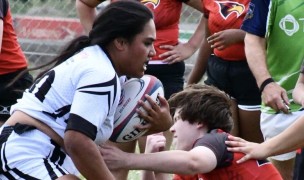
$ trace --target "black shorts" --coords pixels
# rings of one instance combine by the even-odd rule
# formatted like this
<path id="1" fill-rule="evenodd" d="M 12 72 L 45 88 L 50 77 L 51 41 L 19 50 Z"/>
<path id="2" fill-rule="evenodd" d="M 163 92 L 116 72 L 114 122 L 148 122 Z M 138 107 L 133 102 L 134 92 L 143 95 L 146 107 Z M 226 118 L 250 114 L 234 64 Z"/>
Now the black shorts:
<path id="1" fill-rule="evenodd" d="M 2 75 L 0 75 L 0 121 L 5 121 L 9 116 L 10 107 L 17 102 L 17 99 L 21 98 L 24 90 L 28 88 L 33 82 L 33 77 L 28 73 L 26 73 L 15 82 L 12 86 L 8 87 L 6 86 L 23 70 L 20 70 L 15 72 Z"/>
<path id="2" fill-rule="evenodd" d="M 165 99 L 169 99 L 171 95 L 178 92 L 183 90 L 184 82 L 185 63 L 183 61 L 178 63 L 170 64 L 149 64 L 145 73 L 146 74 L 152 75 L 158 78 L 162 83 L 164 87 L 165 95 Z"/>
<path id="3" fill-rule="evenodd" d="M 224 91 L 232 97 L 236 99 L 238 105 L 252 106 L 261 104 L 261 95 L 258 88 L 256 81 L 246 61 L 230 61 L 224 60 L 214 55 L 211 55 L 208 60 L 207 74 L 207 78 L 205 81 L 206 84 L 215 86 Z"/>

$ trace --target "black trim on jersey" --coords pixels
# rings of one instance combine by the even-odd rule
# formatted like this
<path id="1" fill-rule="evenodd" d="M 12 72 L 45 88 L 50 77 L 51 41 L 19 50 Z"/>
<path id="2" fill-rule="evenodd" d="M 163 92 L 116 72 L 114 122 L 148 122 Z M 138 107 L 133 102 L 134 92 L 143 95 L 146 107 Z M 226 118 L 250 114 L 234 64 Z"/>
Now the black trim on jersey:
<path id="1" fill-rule="evenodd" d="M 60 118 L 69 113 L 71 108 L 71 105 L 68 105 L 64 106 L 56 110 L 55 111 L 54 113 L 46 112 L 47 111 L 43 111 L 41 112 L 50 116 L 55 119 Z"/>
<path id="2" fill-rule="evenodd" d="M 97 127 L 93 125 L 93 124 L 81 117 L 75 114 L 71 113 L 69 118 L 67 126 L 65 131 L 70 130 L 74 130 L 82 133 L 90 138 L 94 141 L 96 138 L 97 131 Z"/>
<path id="3" fill-rule="evenodd" d="M 217 164 L 216 168 L 226 167 L 232 164 L 233 158 L 234 158 L 233 153 L 234 152 L 229 152 L 225 143 L 226 140 L 228 140 L 228 134 L 224 132 L 217 132 L 217 130 L 212 130 L 211 132 L 206 134 L 195 142 L 194 147 L 200 146 L 204 146 L 208 148 L 213 151 L 217 159 Z"/>
<path id="4" fill-rule="evenodd" d="M 55 147 L 52 153 L 52 156 L 50 157 L 50 161 L 54 163 L 57 162 L 58 165 L 59 163 L 60 167 L 63 163 L 65 158 L 66 158 L 66 154 L 65 153 L 61 151 L 61 149 L 60 145 L 58 145 L 55 141 L 51 139 L 51 141 L 50 139 L 52 145 Z"/>
<path id="5" fill-rule="evenodd" d="M 117 95 L 117 79 L 116 74 L 112 79 L 106 82 L 102 83 L 94 84 L 81 87 L 76 90 L 81 90 L 78 92 L 89 93 L 87 94 L 102 95 L 108 95 L 108 106 L 110 109 L 111 105 L 111 95 L 110 91 L 101 92 L 99 91 L 90 91 L 92 90 L 88 91 L 82 90 L 81 89 L 89 88 L 100 87 L 105 87 L 109 86 L 107 87 L 113 86 L 114 88 L 114 98 L 112 104 L 115 102 L 115 99 Z"/>
<path id="6" fill-rule="evenodd" d="M 54 171 L 51 165 L 50 164 L 47 159 L 44 159 L 44 164 L 47 171 L 51 179 L 54 180 L 58 178 L 58 177 Z"/>
<path id="7" fill-rule="evenodd" d="M 11 170 L 21 178 L 28 180 L 40 180 L 36 178 L 29 175 L 25 174 L 16 168 L 15 168 Z"/>

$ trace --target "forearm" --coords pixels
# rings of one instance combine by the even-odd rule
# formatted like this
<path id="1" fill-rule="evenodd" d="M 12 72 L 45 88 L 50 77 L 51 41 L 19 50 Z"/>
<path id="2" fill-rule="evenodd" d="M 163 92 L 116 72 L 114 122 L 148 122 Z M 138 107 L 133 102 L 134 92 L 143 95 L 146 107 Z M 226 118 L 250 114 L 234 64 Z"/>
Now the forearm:
<path id="1" fill-rule="evenodd" d="M 188 0 L 186 4 L 199 11 L 203 13 L 202 2 L 201 0 Z"/>
<path id="2" fill-rule="evenodd" d="M 244 42 L 245 37 L 246 33 L 246 32 L 240 29 L 235 29 L 236 33 L 235 40 L 236 43 L 243 42 Z"/>
<path id="3" fill-rule="evenodd" d="M 266 62 L 265 40 L 266 39 L 247 33 L 246 33 L 245 40 L 245 51 L 247 59 L 248 64 L 254 76 L 258 84 L 259 88 L 263 81 L 271 76 L 268 70 Z"/>
<path id="4" fill-rule="evenodd" d="M 293 91 L 293 98 L 295 102 L 303 106 L 304 104 L 304 75 L 301 73 L 295 87 Z"/>
<path id="5" fill-rule="evenodd" d="M 264 142 L 263 145 L 267 147 L 267 151 L 269 151 L 268 156 L 276 155 L 296 150 L 296 149 L 303 148 L 304 146 L 304 133 L 300 133 L 304 131 L 304 115 L 297 120 L 290 126 L 288 128 L 278 135 Z"/>
<path id="6" fill-rule="evenodd" d="M 65 147 L 68 153 L 76 167 L 79 171 L 87 180 L 102 179 L 108 179 L 110 180 L 115 178 L 113 176 L 107 167 L 104 161 L 96 144 L 91 140 L 86 137 L 85 137 L 79 133 L 75 133 L 67 131 L 65 138 L 65 141 L 69 141 L 70 142 L 65 143 Z M 75 140 L 71 140 L 72 137 Z"/>
<path id="7" fill-rule="evenodd" d="M 138 170 L 142 169 L 143 170 L 154 171 L 162 173 L 172 173 L 191 174 L 195 174 L 198 172 L 193 171 L 193 168 L 191 168 L 191 159 L 186 151 L 180 151 L 174 150 L 176 151 L 165 151 L 157 153 L 143 154 L 128 154 L 128 158 L 126 167 L 127 169 Z"/>
<path id="8" fill-rule="evenodd" d="M 207 22 L 206 18 L 202 17 L 199 24 L 198 25 L 194 33 L 191 37 L 188 42 L 189 46 L 192 48 L 193 52 L 193 53 L 201 46 L 203 38 L 206 36 L 205 27 Z"/>
<path id="9" fill-rule="evenodd" d="M 204 38 L 203 42 L 200 48 L 198 53 L 197 58 L 188 78 L 188 80 L 187 84 L 191 84 L 198 83 L 201 79 L 205 73 L 207 66 L 208 58 L 209 58 L 212 51 L 210 47 L 210 46 L 205 38 Z"/>
<path id="10" fill-rule="evenodd" d="M 78 16 L 83 27 L 86 33 L 89 34 L 89 33 L 92 28 L 94 20 L 96 16 L 96 12 L 95 8 L 100 2 L 97 0 L 76 0 L 76 8 Z"/>

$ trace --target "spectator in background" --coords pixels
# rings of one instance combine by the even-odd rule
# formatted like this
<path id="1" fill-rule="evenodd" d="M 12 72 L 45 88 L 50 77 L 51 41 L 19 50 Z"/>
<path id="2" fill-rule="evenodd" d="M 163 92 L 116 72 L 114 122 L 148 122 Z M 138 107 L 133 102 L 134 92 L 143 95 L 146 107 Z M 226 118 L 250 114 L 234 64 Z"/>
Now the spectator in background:
<path id="1" fill-rule="evenodd" d="M 203 36 L 203 28 L 200 24 L 197 28 L 197 30 L 187 43 L 178 43 L 179 33 L 179 24 L 181 13 L 183 3 L 184 4 L 194 8 L 202 13 L 201 0 L 161 0 L 157 1 L 147 0 L 140 1 L 147 6 L 153 12 L 156 28 L 157 38 L 154 45 L 156 53 L 149 62 L 145 74 L 149 74 L 158 78 L 163 83 L 166 100 L 174 93 L 181 91 L 184 86 L 184 79 L 185 65 L 184 60 L 191 56 L 196 51 L 200 44 Z M 76 0 L 76 6 L 80 20 L 86 32 L 87 32 L 91 29 L 93 20 L 96 15 L 95 7 L 104 0 Z M 115 145 L 127 152 L 134 152 L 135 150 L 136 141 L 128 143 L 122 143 Z M 172 140 L 172 135 L 169 131 L 164 133 L 167 138 L 167 144 L 166 149 L 170 148 Z M 145 143 L 145 137 L 140 138 L 139 148 L 142 153 L 144 151 Z M 120 172 L 117 174 L 123 174 L 117 178 L 119 179 L 127 179 L 127 172 Z"/>
<path id="2" fill-rule="evenodd" d="M 242 27 L 246 31 L 245 42 L 245 50 L 248 63 L 262 94 L 261 121 L 261 128 L 264 138 L 267 140 L 279 134 L 291 124 L 295 122 L 304 112 L 299 104 L 296 104 L 292 98 L 292 92 L 296 84 L 297 79 L 299 75 L 299 70 L 304 57 L 304 45 L 303 47 L 304 37 L 303 24 L 301 20 L 303 17 L 304 7 L 303 0 L 284 1 L 274 0 L 252 0 L 249 6 L 248 12 Z M 291 180 L 293 175 L 295 151 L 284 154 L 270 157 L 270 159 L 280 172 L 284 180 Z"/>
<path id="3" fill-rule="evenodd" d="M 255 142 L 262 142 L 263 140 L 262 134 L 260 130 L 260 110 L 261 96 L 253 75 L 251 72 L 246 59 L 244 47 L 244 42 L 245 32 L 240 29 L 242 23 L 248 9 L 250 0 L 224 1 L 204 0 L 202 1 L 204 12 L 204 16 L 202 21 L 206 23 L 201 27 L 205 27 L 205 36 L 195 63 L 194 67 L 191 72 L 188 79 L 188 84 L 199 83 L 206 71 L 207 75 L 207 78 L 204 82 L 209 85 L 213 85 L 224 91 L 232 97 L 232 114 L 234 122 L 234 126 L 231 133 L 234 135 L 239 136 L 247 140 Z"/>
<path id="4" fill-rule="evenodd" d="M 124 81 L 126 76 L 139 78 L 143 76 L 148 61 L 155 53 L 153 43 L 156 38 L 156 33 L 153 15 L 149 9 L 137 1 L 119 1 L 109 5 L 96 18 L 89 36 L 81 36 L 72 40 L 58 57 L 53 60 L 54 67 L 50 67 L 45 74 L 39 77 L 29 89 L 25 91 L 22 98 L 11 109 L 11 116 L 0 129 L 0 179 L 74 179 L 78 179 L 78 170 L 87 180 L 108 180 L 115 179 L 106 166 L 97 145 L 106 142 L 113 132 L 114 124 L 114 115 L 120 99 L 121 85 Z M 149 114 L 139 111 L 139 116 L 149 122 L 147 126 L 140 128 L 149 128 L 150 133 L 168 130 L 171 125 L 171 120 L 168 103 L 163 97 L 159 97 L 160 106 L 148 96 L 147 98 L 152 107 L 144 106 L 143 102 L 139 103 Z M 121 16 L 129 19 L 127 23 Z"/>
<path id="5" fill-rule="evenodd" d="M 10 115 L 9 113 L 11 106 L 17 102 L 17 99 L 21 98 L 23 91 L 31 85 L 33 80 L 32 76 L 28 72 L 22 75 L 14 84 L 9 83 L 20 73 L 28 66 L 26 58 L 22 51 L 17 39 L 13 26 L 13 22 L 8 0 L 2 0 L 0 3 L 0 126 L 8 119 Z"/>
<path id="6" fill-rule="evenodd" d="M 160 180 L 154 176 L 153 171 L 168 173 L 175 173 L 174 180 L 197 180 L 201 179 L 208 180 L 231 180 L 235 179 L 262 180 L 268 179 L 275 180 L 282 180 L 281 176 L 271 163 L 265 160 L 258 161 L 253 159 L 244 164 L 235 164 L 236 159 L 245 156 L 241 153 L 233 153 L 228 151 L 225 142 L 233 124 L 230 109 L 230 98 L 223 92 L 214 87 L 203 85 L 191 85 L 180 92 L 175 94 L 169 99 L 169 103 L 175 123 L 170 129 L 174 135 L 176 142 L 176 150 L 172 150 L 159 152 L 163 147 L 165 139 L 158 135 L 151 135 L 148 140 L 147 148 L 150 152 L 146 154 L 125 153 L 111 146 L 104 146 L 101 150 L 108 168 L 124 168 L 137 170 L 141 169 L 151 171 L 145 173 L 144 180 Z"/>

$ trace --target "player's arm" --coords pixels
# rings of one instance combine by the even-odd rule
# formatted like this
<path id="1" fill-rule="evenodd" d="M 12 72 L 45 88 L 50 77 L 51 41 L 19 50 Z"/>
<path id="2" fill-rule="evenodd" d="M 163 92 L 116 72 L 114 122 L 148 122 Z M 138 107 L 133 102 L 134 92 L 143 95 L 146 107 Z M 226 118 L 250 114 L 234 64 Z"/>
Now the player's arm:
<path id="1" fill-rule="evenodd" d="M 204 74 L 206 70 L 207 66 L 207 62 L 209 57 L 212 52 L 212 50 L 209 43 L 208 44 L 207 37 L 210 35 L 207 22 L 208 21 L 204 16 L 201 21 L 204 21 L 205 26 L 204 27 L 205 30 L 204 37 L 201 44 L 194 66 L 191 71 L 189 75 L 187 84 L 190 84 L 197 83 L 200 81 Z"/>
<path id="2" fill-rule="evenodd" d="M 189 0 L 185 2 L 188 6 L 190 6 L 195 9 L 201 12 L 203 12 L 202 3 L 202 1 L 200 0 Z"/>
<path id="3" fill-rule="evenodd" d="M 304 73 L 303 75 L 304 71 L 304 66 L 302 65 L 301 73 L 300 74 L 295 87 L 293 91 L 293 98 L 295 102 L 299 104 L 303 107 L 304 107 Z"/>
<path id="4" fill-rule="evenodd" d="M 230 151 L 237 152 L 241 152 L 247 155 L 236 162 L 240 163 L 244 162 L 250 159 L 264 159 L 271 156 L 286 153 L 304 147 L 304 134 L 302 133 L 304 130 L 304 116 L 301 116 L 298 120 L 294 122 L 291 126 L 278 135 L 260 144 L 249 142 L 237 137 L 229 136 L 229 141 L 226 141 L 226 144 L 230 146 L 228 149 Z"/>
<path id="5" fill-rule="evenodd" d="M 102 2 L 106 0 L 76 0 L 76 7 L 77 13 L 81 23 L 84 28 L 85 32 L 88 34 L 92 28 L 93 23 L 96 16 L 96 12 L 95 8 Z"/>
<path id="6" fill-rule="evenodd" d="M 207 173 L 211 171 L 216 167 L 217 163 L 217 159 L 213 151 L 207 147 L 201 146 L 196 147 L 190 151 L 185 151 L 177 150 L 158 152 L 159 153 L 142 154 L 126 153 L 114 147 L 110 146 L 104 146 L 101 150 L 106 163 L 109 168 L 114 170 L 119 168 L 134 170 L 142 170 L 155 171 L 164 173 L 168 173 L 187 174 L 192 175 L 200 173 Z"/>
<path id="7" fill-rule="evenodd" d="M 287 95 L 286 90 L 281 87 L 275 82 L 270 82 L 266 83 L 267 79 L 271 78 L 266 62 L 266 45 L 265 38 L 260 37 L 254 34 L 246 33 L 245 38 L 245 51 L 247 59 L 248 64 L 256 80 L 259 88 L 263 87 L 262 94 L 262 98 L 264 103 L 272 108 L 276 111 L 280 111 L 288 113 L 288 109 L 285 104 L 289 105 L 289 101 Z"/>
<path id="8" fill-rule="evenodd" d="M 67 130 L 65 134 L 64 139 L 65 148 L 67 152 L 72 159 L 75 165 L 80 172 L 87 180 L 102 179 L 108 179 L 110 180 L 115 178 L 113 176 L 107 167 L 100 153 L 97 145 L 90 138 L 83 134 L 79 132 L 72 130 Z"/>
<path id="9" fill-rule="evenodd" d="M 200 21 L 195 31 L 189 40 L 185 43 L 179 43 L 179 44 L 175 46 L 171 45 L 161 45 L 160 48 L 168 50 L 164 53 L 159 55 L 160 58 L 166 58 L 163 60 L 165 63 L 172 64 L 178 62 L 183 61 L 190 57 L 199 48 L 203 38 L 204 38 L 205 30 L 204 25 L 205 27 L 205 22 L 201 20 Z M 185 3 L 190 6 L 203 13 L 201 0 L 189 0 L 185 2 Z"/>

